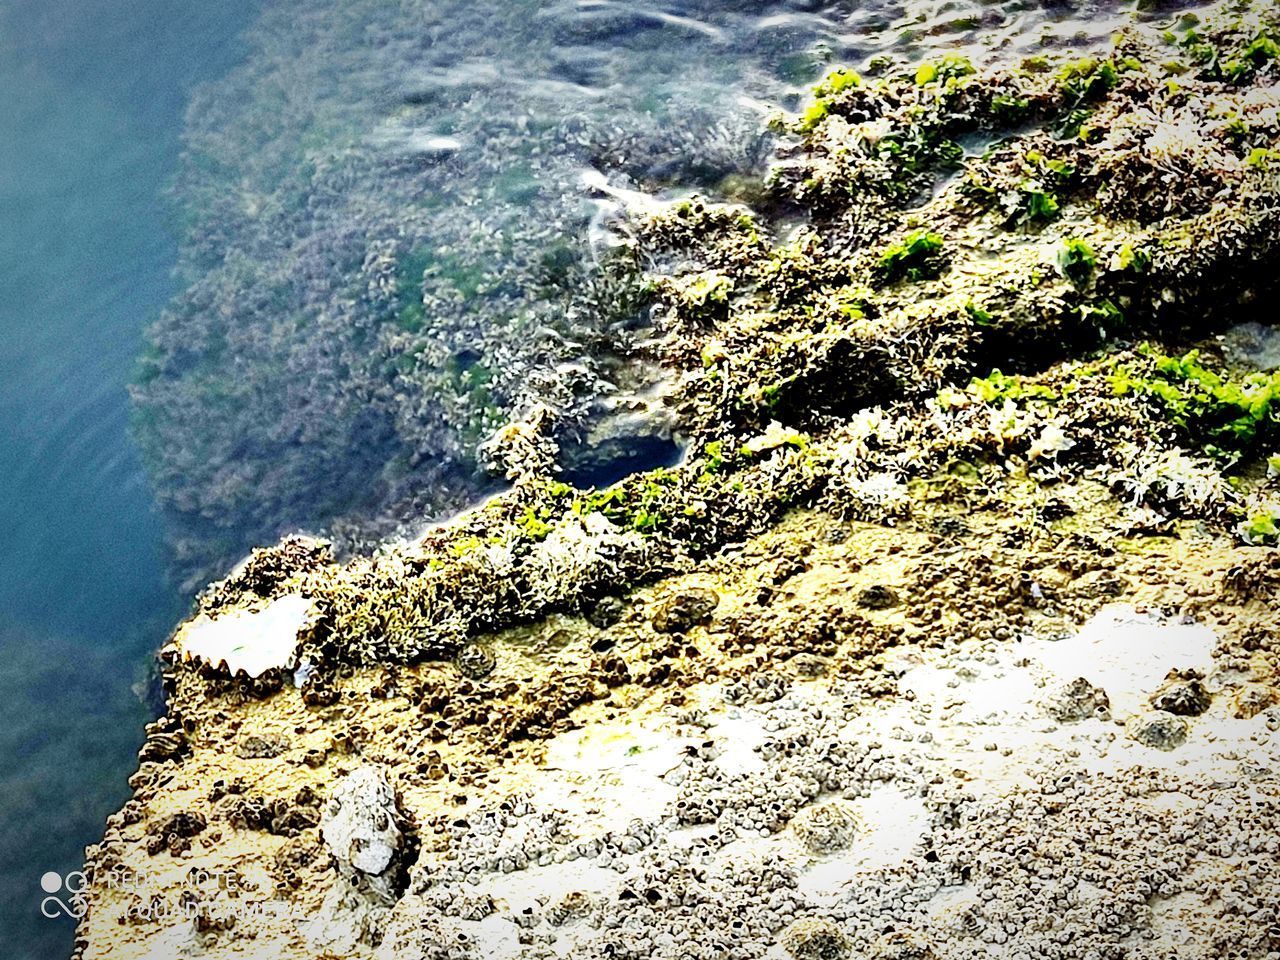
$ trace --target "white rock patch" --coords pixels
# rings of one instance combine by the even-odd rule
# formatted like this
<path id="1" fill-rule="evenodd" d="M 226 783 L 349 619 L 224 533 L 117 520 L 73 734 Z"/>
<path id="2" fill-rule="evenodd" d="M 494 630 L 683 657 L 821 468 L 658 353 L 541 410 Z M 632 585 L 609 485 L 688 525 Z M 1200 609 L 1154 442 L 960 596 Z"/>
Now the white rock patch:
<path id="1" fill-rule="evenodd" d="M 224 614 L 215 619 L 202 615 L 183 625 L 173 642 L 180 658 L 186 660 L 198 660 L 216 667 L 224 667 L 233 675 L 242 671 L 253 679 L 274 668 L 291 668 L 295 665 L 299 635 L 314 623 L 317 611 L 313 602 L 301 596 L 291 594 L 278 598 L 259 611 L 237 611 Z"/>
<path id="2" fill-rule="evenodd" d="M 1136 611 L 1131 605 L 1115 604 L 1103 608 L 1066 643 L 1035 639 L 1026 653 L 1065 681 L 1081 676 L 1105 690 L 1110 698 L 1113 711 L 1119 718 L 1145 708 L 1147 699 L 1172 669 L 1196 669 L 1208 674 L 1212 668 L 1212 652 L 1218 640 L 1209 628 L 1200 624 L 1184 624 Z"/>

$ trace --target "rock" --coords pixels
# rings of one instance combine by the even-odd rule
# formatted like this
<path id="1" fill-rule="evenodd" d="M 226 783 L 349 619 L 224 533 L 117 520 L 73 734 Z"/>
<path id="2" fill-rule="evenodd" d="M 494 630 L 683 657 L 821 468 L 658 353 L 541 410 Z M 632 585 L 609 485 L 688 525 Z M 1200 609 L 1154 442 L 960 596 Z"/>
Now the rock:
<path id="1" fill-rule="evenodd" d="M 151 825 L 147 830 L 148 838 L 146 844 L 147 853 L 153 856 L 166 849 L 171 855 L 175 856 L 189 849 L 191 845 L 191 838 L 201 833 L 206 829 L 207 821 L 202 813 L 185 811 L 170 815 Z"/>
<path id="2" fill-rule="evenodd" d="M 548 922 L 555 927 L 563 926 L 583 920 L 590 916 L 594 907 L 594 903 L 589 895 L 581 891 L 571 891 L 562 896 L 553 906 L 548 909 L 547 916 Z"/>
<path id="3" fill-rule="evenodd" d="M 1061 723 L 1077 722 L 1091 718 L 1106 719 L 1110 718 L 1110 705 L 1109 698 L 1105 691 L 1092 685 L 1084 678 L 1077 678 L 1054 695 L 1044 701 L 1041 706 L 1049 716 Z"/>
<path id="4" fill-rule="evenodd" d="M 809 807 L 801 811 L 792 821 L 791 826 L 793 831 L 809 852 L 818 855 L 828 854 L 848 848 L 852 843 L 860 824 L 856 811 L 847 801 L 836 800 Z"/>
<path id="5" fill-rule="evenodd" d="M 1170 672 L 1165 682 L 1150 699 L 1151 706 L 1155 709 L 1181 716 L 1198 716 L 1207 711 L 1211 703 L 1211 697 L 1204 685 L 1200 674 L 1194 671 L 1181 671 L 1175 670 Z"/>
<path id="6" fill-rule="evenodd" d="M 581 488 L 592 486 L 603 489 L 636 472 L 675 465 L 684 456 L 684 448 L 674 435 L 676 420 L 660 399 L 625 397 L 603 401 L 601 417 L 577 443 L 566 441 L 560 445 L 560 472 L 563 479 Z"/>
<path id="7" fill-rule="evenodd" d="M 587 612 L 586 619 L 594 626 L 601 629 L 605 629 L 619 622 L 625 613 L 626 606 L 622 600 L 616 597 L 604 597 Z"/>
<path id="8" fill-rule="evenodd" d="M 497 662 L 496 652 L 490 645 L 478 642 L 472 642 L 463 646 L 457 655 L 456 662 L 457 669 L 466 677 L 473 680 L 479 680 L 489 675 L 495 669 Z"/>
<path id="9" fill-rule="evenodd" d="M 227 609 L 214 619 L 203 613 L 182 625 L 165 652 L 182 660 L 193 660 L 225 670 L 233 676 L 242 671 L 252 680 L 271 670 L 290 669 L 296 665 L 297 648 L 301 638 L 319 620 L 319 610 L 312 600 L 297 594 L 288 594 L 274 599 L 259 610 Z"/>
<path id="10" fill-rule="evenodd" d="M 385 904 L 367 895 L 367 889 L 338 881 L 330 890 L 313 919 L 301 922 L 298 927 L 313 947 L 320 948 L 324 955 L 342 956 L 367 955 L 359 946 L 371 947 L 383 940 L 390 911 Z M 419 957 L 428 954 L 412 954 Z"/>
<path id="11" fill-rule="evenodd" d="M 1233 716 L 1239 719 L 1250 719 L 1273 706 L 1280 701 L 1274 689 L 1264 684 L 1252 683 L 1246 683 L 1235 694 L 1232 699 L 1233 707 Z"/>
<path id="12" fill-rule="evenodd" d="M 1128 586 L 1125 580 L 1112 571 L 1108 570 L 1097 570 L 1088 572 L 1076 578 L 1074 586 L 1082 595 L 1100 598 L 1110 598 L 1123 596 Z"/>
<path id="13" fill-rule="evenodd" d="M 876 960 L 931 960 L 936 955 L 928 942 L 921 935 L 911 932 L 895 931 L 879 937 L 871 947 L 870 956 Z"/>
<path id="14" fill-rule="evenodd" d="M 851 945 L 848 939 L 836 924 L 826 918 L 805 918 L 796 921 L 784 930 L 780 938 L 783 949 L 795 960 L 841 960 L 851 954 Z"/>
<path id="15" fill-rule="evenodd" d="M 179 759 L 190 751 L 186 736 L 180 726 L 166 717 L 146 725 L 146 738 L 143 746 L 139 752 L 139 759 L 143 762 L 164 762 Z"/>
<path id="16" fill-rule="evenodd" d="M 235 748 L 236 756 L 245 759 L 268 759 L 277 757 L 289 748 L 289 742 L 287 738 L 280 736 L 250 736 L 241 741 Z"/>
<path id="17" fill-rule="evenodd" d="M 1183 718 L 1160 710 L 1133 715 L 1126 723 L 1126 732 L 1129 737 L 1140 743 L 1161 750 L 1172 750 L 1186 742 L 1189 731 L 1189 725 Z"/>
<path id="18" fill-rule="evenodd" d="M 384 773 L 375 767 L 365 766 L 351 772 L 336 786 L 320 822 L 321 835 L 337 863 L 339 872 L 348 875 L 361 874 L 373 878 L 388 878 L 405 846 L 405 837 L 399 826 L 401 820 L 394 791 Z"/>
<path id="19" fill-rule="evenodd" d="M 213 613 L 224 607 L 233 606 L 241 595 L 248 593 L 266 599 L 274 598 L 289 579 L 302 573 L 318 570 L 334 561 L 332 545 L 329 541 L 304 535 L 287 536 L 273 547 L 255 549 L 234 567 L 224 580 L 209 587 L 202 597 L 202 607 L 206 613 Z"/>
<path id="20" fill-rule="evenodd" d="M 864 609 L 879 610 L 887 609 L 898 605 L 899 599 L 895 591 L 886 585 L 874 585 L 864 588 L 859 594 L 857 600 L 858 605 Z"/>
<path id="21" fill-rule="evenodd" d="M 666 633 L 683 633 L 696 626 L 708 623 L 719 603 L 719 597 L 714 591 L 707 588 L 694 587 L 681 591 L 668 598 L 659 608 L 652 621 L 655 630 Z"/>
<path id="22" fill-rule="evenodd" d="M 382 941 L 390 909 L 405 889 L 408 865 L 416 855 L 416 846 L 392 786 L 381 769 L 366 765 L 350 772 L 336 786 L 320 820 L 320 834 L 336 865 L 338 876 L 313 918 L 298 925 L 311 944 L 333 954 L 348 955 L 355 952 L 358 944 L 373 946 Z"/>

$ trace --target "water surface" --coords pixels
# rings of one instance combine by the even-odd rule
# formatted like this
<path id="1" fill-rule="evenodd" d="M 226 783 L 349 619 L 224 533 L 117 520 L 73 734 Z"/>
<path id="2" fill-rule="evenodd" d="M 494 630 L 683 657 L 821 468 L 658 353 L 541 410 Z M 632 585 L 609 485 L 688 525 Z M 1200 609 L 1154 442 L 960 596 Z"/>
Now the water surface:
<path id="1" fill-rule="evenodd" d="M 241 53 L 236 41 L 252 10 L 248 0 L 6 0 L 0 12 L 0 211 L 0 612 L 0 921 L 6 958 L 48 960 L 69 953 L 73 924 L 40 917 L 41 875 L 79 869 L 84 846 L 100 836 L 102 819 L 123 801 L 147 710 L 133 689 L 144 676 L 148 658 L 181 610 L 181 599 L 166 581 L 161 524 L 128 432 L 129 408 L 125 385 L 135 365 L 143 326 L 173 292 L 171 273 L 177 251 L 161 191 L 176 165 L 184 106 L 193 83 L 223 73 Z"/>

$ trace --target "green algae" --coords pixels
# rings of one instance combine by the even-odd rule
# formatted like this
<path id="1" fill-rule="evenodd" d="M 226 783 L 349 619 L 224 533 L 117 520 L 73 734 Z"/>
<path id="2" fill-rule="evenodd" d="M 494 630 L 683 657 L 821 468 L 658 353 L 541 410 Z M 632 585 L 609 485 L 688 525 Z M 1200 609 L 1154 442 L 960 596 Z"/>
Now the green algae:
<path id="1" fill-rule="evenodd" d="M 1242 524 L 1240 529 L 1243 536 L 1250 544 L 1269 544 L 1274 545 L 1280 542 L 1280 507 L 1259 510 L 1250 515 Z"/>
<path id="2" fill-rule="evenodd" d="M 1097 256 L 1089 243 L 1080 238 L 1070 237 L 1065 240 L 1058 252 L 1056 262 L 1061 275 L 1078 289 L 1086 288 L 1094 278 L 1097 265 Z"/>
<path id="3" fill-rule="evenodd" d="M 944 243 L 941 235 L 927 231 L 916 231 L 887 247 L 880 255 L 877 262 L 877 273 L 883 283 L 892 283 L 902 280 L 915 282 L 936 277 L 941 271 L 943 264 L 941 253 Z"/>
<path id="4" fill-rule="evenodd" d="M 1152 399 L 1160 405 L 1168 419 L 1182 431 L 1189 441 L 1220 458 L 1233 461 L 1274 440 L 1280 433 L 1280 371 L 1270 373 L 1254 372 L 1238 377 L 1209 369 L 1201 361 L 1199 351 L 1191 351 L 1180 356 L 1167 356 L 1148 348 L 1149 367 L 1144 373 L 1122 365 L 1112 376 L 1113 388 L 1118 395 L 1134 394 Z"/>
<path id="5" fill-rule="evenodd" d="M 976 71 L 970 60 L 963 55 L 948 55 L 933 61 L 924 62 L 916 70 L 913 77 L 915 83 L 920 86 L 927 86 L 933 84 L 955 87 L 966 77 L 973 75 Z"/>

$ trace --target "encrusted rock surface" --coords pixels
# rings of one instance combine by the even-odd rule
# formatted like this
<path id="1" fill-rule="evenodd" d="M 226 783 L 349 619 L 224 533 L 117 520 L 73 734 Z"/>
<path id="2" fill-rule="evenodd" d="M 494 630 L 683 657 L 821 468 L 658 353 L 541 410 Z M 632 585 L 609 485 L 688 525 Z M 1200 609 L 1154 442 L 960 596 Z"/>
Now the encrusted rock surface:
<path id="1" fill-rule="evenodd" d="M 789 121 L 768 214 L 695 201 L 635 214 L 629 228 L 657 293 L 674 407 L 690 445 L 681 463 L 583 491 L 547 476 L 549 439 L 536 416 L 500 432 L 515 487 L 452 520 L 342 563 L 317 542 L 288 540 L 203 593 L 195 619 L 216 624 L 297 595 L 317 611 L 291 662 L 254 676 L 166 651 L 167 717 L 148 740 L 130 799 L 89 854 L 89 911 L 79 931 L 83 959 L 146 957 L 598 958 L 660 960 L 850 957 L 1087 960 L 1280 956 L 1280 576 L 1276 452 L 1280 447 L 1280 374 L 1216 337 L 1275 289 L 1280 186 L 1272 156 L 1280 126 L 1271 12 L 1169 40 L 1124 36 L 1110 58 L 984 77 L 949 59 L 873 83 L 836 71 Z M 994 139 L 956 155 L 953 137 Z"/>

